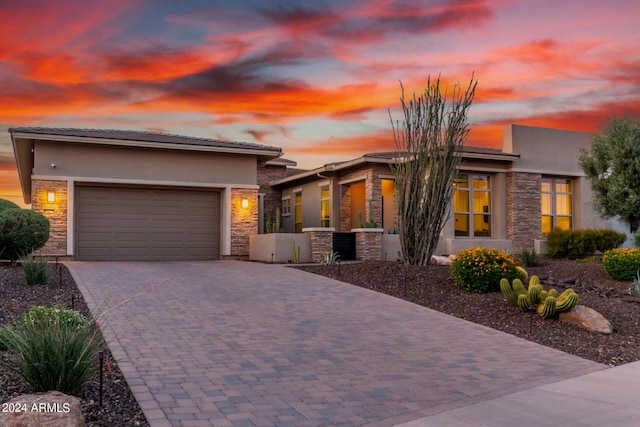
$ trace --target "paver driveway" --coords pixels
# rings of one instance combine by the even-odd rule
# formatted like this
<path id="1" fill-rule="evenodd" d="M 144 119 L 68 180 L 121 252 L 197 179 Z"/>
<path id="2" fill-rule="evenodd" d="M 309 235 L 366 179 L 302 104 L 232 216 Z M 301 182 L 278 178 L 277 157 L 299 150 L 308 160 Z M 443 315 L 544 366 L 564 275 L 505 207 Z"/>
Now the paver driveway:
<path id="1" fill-rule="evenodd" d="M 390 426 L 535 386 L 605 368 L 604 366 L 384 295 L 286 267 L 237 261 L 207 262 L 67 262 L 92 311 L 105 303 L 109 312 L 102 323 L 109 345 L 152 426 L 297 426 L 340 425 Z"/>

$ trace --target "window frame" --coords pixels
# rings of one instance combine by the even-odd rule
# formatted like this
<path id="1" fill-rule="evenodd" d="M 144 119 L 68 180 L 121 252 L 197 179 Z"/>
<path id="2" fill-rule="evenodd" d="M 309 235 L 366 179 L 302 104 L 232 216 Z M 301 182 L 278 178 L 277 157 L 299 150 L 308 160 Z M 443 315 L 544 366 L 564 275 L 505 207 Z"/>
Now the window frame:
<path id="1" fill-rule="evenodd" d="M 558 222 L 558 218 L 569 218 L 569 230 L 573 229 L 574 225 L 574 215 L 575 209 L 574 194 L 575 188 L 574 179 L 569 177 L 555 176 L 542 176 L 540 186 L 540 213 L 541 217 L 540 222 L 541 232 L 544 236 L 554 229 L 559 227 Z M 570 202 L 569 206 L 570 214 L 558 214 L 558 196 L 568 196 Z M 550 195 L 550 213 L 543 212 L 543 195 Z M 569 185 L 569 191 L 557 191 L 557 187 L 558 181 L 563 181 Z M 550 218 L 550 229 L 545 232 L 544 225 L 544 218 Z M 550 183 L 550 191 L 543 191 L 543 183 Z M 559 228 L 566 229 L 561 227 Z"/>
<path id="2" fill-rule="evenodd" d="M 303 210 L 302 212 L 303 195 L 302 191 L 297 191 L 293 193 L 294 199 L 294 229 L 296 233 L 302 233 L 302 224 Z"/>
<path id="3" fill-rule="evenodd" d="M 330 227 L 331 219 L 331 185 L 322 185 L 320 188 L 320 226 L 324 228 Z M 325 202 L 327 205 L 326 211 L 326 215 L 327 216 L 323 217 L 323 212 L 325 209 L 323 205 Z M 326 197 L 323 196 L 323 194 L 326 190 Z"/>
<path id="4" fill-rule="evenodd" d="M 460 177 L 466 177 L 466 187 L 458 187 L 458 182 L 454 180 L 454 190 L 452 207 L 454 222 L 454 234 L 455 238 L 492 238 L 493 232 L 493 211 L 492 206 L 493 202 L 492 191 L 492 175 L 472 172 L 462 172 L 457 174 L 456 180 Z M 474 196 L 479 193 L 485 193 L 488 197 L 488 205 L 483 205 L 482 211 L 475 211 Z M 460 192 L 466 192 L 466 201 L 467 211 L 456 210 L 456 195 Z M 482 217 L 482 222 L 488 225 L 488 229 L 487 234 L 478 234 L 475 228 L 475 223 L 476 217 Z M 460 234 L 456 227 L 456 222 L 461 217 L 465 217 L 468 232 L 464 234 Z M 473 184 L 476 179 L 484 181 L 485 179 L 487 183 L 486 188 L 474 188 Z M 483 210 L 486 206 L 488 210 Z"/>

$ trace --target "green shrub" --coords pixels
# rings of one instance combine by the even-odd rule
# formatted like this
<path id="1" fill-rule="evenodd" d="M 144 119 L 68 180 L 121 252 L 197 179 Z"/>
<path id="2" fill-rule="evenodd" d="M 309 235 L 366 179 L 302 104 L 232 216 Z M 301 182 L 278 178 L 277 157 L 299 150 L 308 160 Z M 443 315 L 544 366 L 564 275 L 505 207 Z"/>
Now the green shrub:
<path id="1" fill-rule="evenodd" d="M 15 203 L 5 199 L 0 199 L 0 212 L 4 211 L 8 209 L 20 209 L 20 207 L 16 204 Z"/>
<path id="2" fill-rule="evenodd" d="M 528 250 L 524 248 L 518 256 L 520 262 L 522 266 L 527 267 L 534 267 L 538 265 L 540 260 L 540 255 L 536 253 L 535 249 Z"/>
<path id="3" fill-rule="evenodd" d="M 562 258 L 568 256 L 571 237 L 571 230 L 564 230 L 556 228 L 549 232 L 546 237 L 547 245 L 547 251 L 549 255 L 555 258 Z"/>
<path id="4" fill-rule="evenodd" d="M 609 229 L 594 230 L 590 229 L 578 230 L 564 230 L 556 228 L 547 234 L 547 250 L 550 255 L 555 258 L 569 258 L 573 259 L 582 258 L 586 258 L 592 256 L 596 250 L 603 252 L 617 247 L 626 240 L 626 235 Z"/>
<path id="5" fill-rule="evenodd" d="M 14 261 L 25 255 L 43 247 L 49 238 L 50 225 L 48 219 L 41 214 L 31 210 L 25 209 L 8 209 L 0 213 L 0 248 L 4 248 L 1 257 Z"/>
<path id="6" fill-rule="evenodd" d="M 48 264 L 48 259 L 44 257 L 37 257 L 30 254 L 20 258 L 22 267 L 24 271 L 26 283 L 31 286 L 36 285 L 47 284 L 49 279 Z"/>
<path id="7" fill-rule="evenodd" d="M 640 230 L 639 230 L 634 233 L 634 244 L 636 248 L 640 248 Z"/>
<path id="8" fill-rule="evenodd" d="M 510 255 L 502 251 L 496 249 L 478 248 L 473 248 L 465 250 L 459 251 L 456 256 L 451 265 L 451 274 L 456 283 L 463 291 L 468 292 L 486 293 L 500 290 L 499 283 L 502 278 L 507 278 L 510 282 L 518 276 L 516 269 L 516 263 L 514 258 Z"/>
<path id="9" fill-rule="evenodd" d="M 0 360 L 6 367 L 19 375 L 27 384 L 33 392 L 56 390 L 66 394 L 77 396 L 92 375 L 97 370 L 96 359 L 101 343 L 95 321 L 84 319 L 79 313 L 59 307 L 33 307 L 29 312 L 22 316 L 15 326 L 6 328 L 0 335 L 0 347 L 5 347 L 8 351 L 8 356 Z"/>
<path id="10" fill-rule="evenodd" d="M 618 247 L 626 241 L 627 237 L 625 233 L 619 232 L 609 229 L 598 230 L 598 238 L 596 242 L 596 248 L 603 253 L 607 251 Z"/>
<path id="11" fill-rule="evenodd" d="M 633 280 L 637 272 L 640 268 L 640 249 L 623 248 L 621 249 L 613 249 L 604 253 L 602 262 L 604 270 L 609 277 L 614 280 Z"/>
<path id="12" fill-rule="evenodd" d="M 322 265 L 334 265 L 338 263 L 340 259 L 340 255 L 338 252 L 328 251 L 324 251 L 326 252 L 322 252 L 321 257 L 318 262 Z"/>

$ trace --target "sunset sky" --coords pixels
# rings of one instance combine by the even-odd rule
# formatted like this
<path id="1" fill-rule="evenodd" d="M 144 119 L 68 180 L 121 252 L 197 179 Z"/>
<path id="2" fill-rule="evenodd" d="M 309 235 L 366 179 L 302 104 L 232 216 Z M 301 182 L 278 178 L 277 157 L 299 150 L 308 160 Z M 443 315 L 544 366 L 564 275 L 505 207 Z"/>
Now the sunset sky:
<path id="1" fill-rule="evenodd" d="M 389 0 L 333 1 L 103 0 L 0 1 L 0 198 L 22 201 L 8 129 L 13 126 L 33 126 L 132 129 L 260 143 L 282 147 L 286 157 L 305 169 L 358 156 L 366 152 L 394 150 L 389 114 L 399 120 L 400 80 L 409 94 L 423 91 L 428 76 L 442 75 L 443 82 L 467 84 L 474 71 L 479 84 L 470 114 L 470 145 L 500 147 L 503 125 L 513 123 L 594 132 L 607 116 L 640 115 L 640 2 L 636 0 L 581 0 L 393 1 Z"/>

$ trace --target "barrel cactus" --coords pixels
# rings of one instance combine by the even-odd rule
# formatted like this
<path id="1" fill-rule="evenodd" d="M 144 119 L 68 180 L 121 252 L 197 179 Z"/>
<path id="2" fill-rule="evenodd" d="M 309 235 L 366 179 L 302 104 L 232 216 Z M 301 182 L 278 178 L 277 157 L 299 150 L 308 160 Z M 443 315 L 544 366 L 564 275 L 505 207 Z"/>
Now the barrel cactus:
<path id="1" fill-rule="evenodd" d="M 578 299 L 578 295 L 573 289 L 569 288 L 559 295 L 557 289 L 544 290 L 539 281 L 538 276 L 532 276 L 529 281 L 529 285 L 526 290 L 521 280 L 517 278 L 510 284 L 507 278 L 503 278 L 500 282 L 500 289 L 507 300 L 513 305 L 520 308 L 524 311 L 529 311 L 533 309 L 544 319 L 554 317 L 556 314 L 569 311 L 577 305 Z"/>

